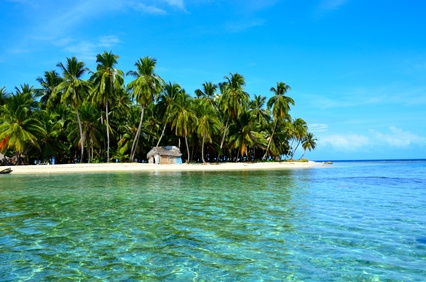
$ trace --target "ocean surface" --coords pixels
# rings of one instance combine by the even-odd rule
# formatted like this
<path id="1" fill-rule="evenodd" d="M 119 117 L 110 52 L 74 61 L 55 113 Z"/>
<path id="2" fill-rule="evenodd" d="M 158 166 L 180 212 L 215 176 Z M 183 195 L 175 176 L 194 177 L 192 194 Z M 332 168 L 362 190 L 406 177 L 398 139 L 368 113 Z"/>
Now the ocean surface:
<path id="1" fill-rule="evenodd" d="M 93 281 L 329 281 L 426 281 L 426 160 L 411 161 L 386 161 L 336 162 L 316 168 L 292 170 L 223 172 L 154 172 L 29 175 L 0 175 L 0 281 L 88 280 Z"/>

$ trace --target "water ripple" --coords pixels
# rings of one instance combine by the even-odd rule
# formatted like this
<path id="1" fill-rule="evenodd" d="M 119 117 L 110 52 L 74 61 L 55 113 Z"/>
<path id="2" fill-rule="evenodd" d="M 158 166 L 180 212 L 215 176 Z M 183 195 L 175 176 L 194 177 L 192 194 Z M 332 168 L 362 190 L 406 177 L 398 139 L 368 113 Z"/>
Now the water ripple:
<path id="1" fill-rule="evenodd" d="M 338 166 L 330 169 L 287 171 L 276 171 L 213 173 L 167 173 L 159 175 L 146 173 L 131 173 L 34 176 L 31 182 L 26 176 L 15 176 L 8 178 L 7 188 L 1 188 L 0 197 L 0 279 L 4 281 L 76 279 L 81 280 L 162 280 L 166 281 L 211 280 L 230 281 L 291 280 L 295 281 L 376 280 L 421 281 L 426 277 L 426 225 L 425 218 L 426 198 L 425 181 L 415 169 L 398 175 L 391 169 L 392 175 L 388 175 L 389 167 L 373 166 L 368 169 Z"/>

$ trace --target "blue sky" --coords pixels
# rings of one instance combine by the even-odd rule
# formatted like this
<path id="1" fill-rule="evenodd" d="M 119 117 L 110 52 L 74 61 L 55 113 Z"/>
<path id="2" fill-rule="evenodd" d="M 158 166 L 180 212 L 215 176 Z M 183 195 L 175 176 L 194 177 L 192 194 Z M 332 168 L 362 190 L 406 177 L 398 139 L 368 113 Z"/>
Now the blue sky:
<path id="1" fill-rule="evenodd" d="M 111 51 L 120 56 L 118 67 L 125 72 L 134 69 L 134 64 L 140 57 L 151 56 L 157 59 L 157 73 L 166 80 L 178 83 L 191 94 L 205 81 L 222 82 L 226 74 L 238 72 L 246 78 L 246 92 L 271 97 L 269 89 L 281 80 L 293 88 L 287 93 L 297 102 L 290 113 L 294 118 L 301 117 L 308 123 L 309 129 L 318 139 L 316 151 L 306 153 L 307 158 L 315 160 L 406 158 L 426 158 L 426 4 L 421 1 L 314 0 L 310 1 L 288 0 L 236 0 L 232 1 L 192 0 L 61 0 L 0 0 L 0 85 L 12 92 L 16 86 L 26 83 L 39 87 L 36 78 L 43 75 L 44 71 L 58 69 L 55 64 L 73 56 L 84 61 L 89 68 L 96 69 L 95 56 L 104 51 Z"/>

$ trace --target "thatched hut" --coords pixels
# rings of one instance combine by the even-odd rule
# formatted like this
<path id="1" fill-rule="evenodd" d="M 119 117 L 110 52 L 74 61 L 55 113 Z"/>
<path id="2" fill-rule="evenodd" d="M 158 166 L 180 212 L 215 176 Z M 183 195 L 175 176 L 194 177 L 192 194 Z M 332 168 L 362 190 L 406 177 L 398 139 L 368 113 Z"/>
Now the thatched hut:
<path id="1" fill-rule="evenodd" d="M 165 146 L 161 147 L 155 147 L 153 148 L 147 153 L 148 163 L 165 164 L 179 164 L 183 163 L 181 158 L 182 154 L 179 148 L 175 146 Z"/>

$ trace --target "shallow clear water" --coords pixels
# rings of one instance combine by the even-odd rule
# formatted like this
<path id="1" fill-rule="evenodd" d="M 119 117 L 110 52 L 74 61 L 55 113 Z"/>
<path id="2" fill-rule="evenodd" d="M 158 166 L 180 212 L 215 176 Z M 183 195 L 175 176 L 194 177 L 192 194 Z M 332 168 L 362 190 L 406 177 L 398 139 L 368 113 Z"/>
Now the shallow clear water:
<path id="1" fill-rule="evenodd" d="M 98 280 L 231 281 L 301 281 L 349 281 L 426 281 L 426 161 L 408 162 L 371 162 L 337 163 L 321 168 L 279 171 L 238 172 L 132 173 L 41 175 L 0 175 L 0 281 L 78 279 Z"/>

